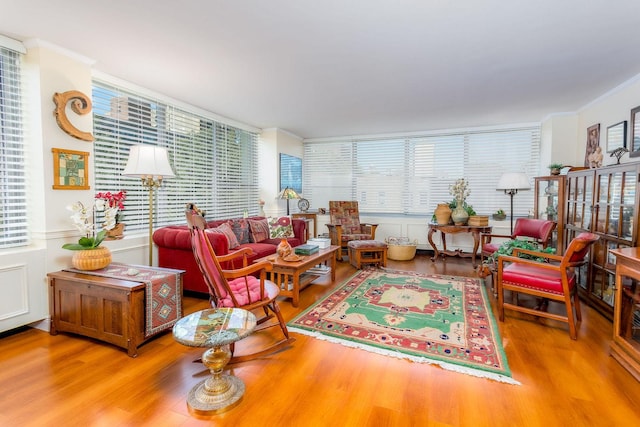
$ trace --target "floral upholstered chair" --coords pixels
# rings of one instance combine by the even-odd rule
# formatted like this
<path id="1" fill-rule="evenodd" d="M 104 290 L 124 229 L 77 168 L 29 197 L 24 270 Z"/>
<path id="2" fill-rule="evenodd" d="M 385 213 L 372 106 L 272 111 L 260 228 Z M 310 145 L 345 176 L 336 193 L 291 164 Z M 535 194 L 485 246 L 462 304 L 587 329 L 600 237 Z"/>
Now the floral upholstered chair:
<path id="1" fill-rule="evenodd" d="M 360 223 L 358 201 L 329 201 L 330 223 L 326 225 L 329 229 L 329 235 L 331 239 L 331 244 L 341 247 L 339 259 L 342 259 L 342 252 L 348 252 L 348 242 L 354 240 L 374 240 L 377 224 L 364 223 Z"/>

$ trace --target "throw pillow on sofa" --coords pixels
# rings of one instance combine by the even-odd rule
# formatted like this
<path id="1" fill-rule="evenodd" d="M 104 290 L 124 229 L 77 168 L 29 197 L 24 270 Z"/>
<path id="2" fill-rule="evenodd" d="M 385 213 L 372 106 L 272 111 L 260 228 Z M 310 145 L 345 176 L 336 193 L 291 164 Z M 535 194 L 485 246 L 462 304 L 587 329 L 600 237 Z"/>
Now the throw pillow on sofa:
<path id="1" fill-rule="evenodd" d="M 227 238 L 228 244 L 228 249 L 234 249 L 238 247 L 239 243 L 231 227 L 228 223 L 224 223 L 219 226 L 215 228 L 206 229 L 206 231 L 216 233 L 223 234 Z"/>
<path id="2" fill-rule="evenodd" d="M 254 220 L 250 219 L 248 220 L 251 231 L 251 238 L 254 243 L 259 243 L 269 238 L 269 228 L 268 223 L 266 219 L 258 220 Z"/>
<path id="3" fill-rule="evenodd" d="M 268 219 L 269 227 L 269 237 L 272 239 L 294 237 L 294 232 L 291 217 L 287 216 L 283 216 L 278 218 L 276 217 Z"/>
<path id="4" fill-rule="evenodd" d="M 243 244 L 250 243 L 250 228 L 249 223 L 247 219 L 231 219 L 229 223 L 239 243 L 239 244 Z"/>

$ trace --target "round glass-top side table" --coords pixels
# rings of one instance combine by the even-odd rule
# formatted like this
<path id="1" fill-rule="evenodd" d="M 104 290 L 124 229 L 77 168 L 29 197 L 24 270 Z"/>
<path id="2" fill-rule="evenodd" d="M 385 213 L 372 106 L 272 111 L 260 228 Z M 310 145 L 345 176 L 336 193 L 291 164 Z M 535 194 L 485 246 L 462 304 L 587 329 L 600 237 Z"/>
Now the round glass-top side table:
<path id="1" fill-rule="evenodd" d="M 235 308 L 221 308 L 217 309 L 207 309 L 193 313 L 180 319 L 173 327 L 173 335 L 175 340 L 184 345 L 192 347 L 208 347 L 202 357 L 202 362 L 210 371 L 212 376 L 195 385 L 191 390 L 187 398 L 189 410 L 199 415 L 211 415 L 228 410 L 239 404 L 245 389 L 244 383 L 237 377 L 230 375 L 223 375 L 222 371 L 231 358 L 230 344 L 240 340 L 251 334 L 256 326 L 256 318 L 254 314 L 246 310 Z"/>

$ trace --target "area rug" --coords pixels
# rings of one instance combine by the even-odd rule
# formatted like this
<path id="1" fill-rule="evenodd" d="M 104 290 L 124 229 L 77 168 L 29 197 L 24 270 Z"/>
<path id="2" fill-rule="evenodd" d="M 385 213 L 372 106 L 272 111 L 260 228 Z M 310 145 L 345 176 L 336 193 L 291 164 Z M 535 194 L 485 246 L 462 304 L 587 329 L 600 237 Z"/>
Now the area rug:
<path id="1" fill-rule="evenodd" d="M 362 269 L 327 296 L 314 304 L 288 323 L 290 331 L 306 334 L 317 338 L 390 356 L 408 359 L 415 362 L 435 364 L 449 370 L 512 384 L 520 384 L 512 378 L 496 324 L 490 308 L 486 291 L 480 279 L 465 277 L 427 274 L 387 269 Z"/>

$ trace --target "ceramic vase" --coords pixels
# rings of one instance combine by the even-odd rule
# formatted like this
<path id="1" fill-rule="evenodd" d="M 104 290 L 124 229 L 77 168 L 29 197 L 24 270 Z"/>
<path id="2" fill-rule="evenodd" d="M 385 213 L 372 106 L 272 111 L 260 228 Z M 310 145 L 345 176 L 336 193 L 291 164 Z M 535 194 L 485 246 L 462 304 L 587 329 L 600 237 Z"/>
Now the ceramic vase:
<path id="1" fill-rule="evenodd" d="M 451 219 L 451 215 L 452 211 L 449 207 L 449 205 L 445 203 L 440 203 L 437 207 L 434 212 L 436 219 L 437 225 L 447 225 Z"/>
<path id="2" fill-rule="evenodd" d="M 283 238 L 277 247 L 276 252 L 279 257 L 284 258 L 291 254 L 293 250 L 286 238 Z"/>
<path id="3" fill-rule="evenodd" d="M 464 206 L 464 201 L 457 201 L 456 206 L 451 214 L 451 218 L 455 225 L 464 225 L 467 223 L 469 216 Z"/>
<path id="4" fill-rule="evenodd" d="M 106 240 L 116 240 L 121 239 L 125 236 L 123 234 L 124 232 L 125 224 L 123 223 L 118 223 L 112 229 L 107 231 L 107 235 L 105 239 Z"/>
<path id="5" fill-rule="evenodd" d="M 112 260 L 112 255 L 110 251 L 107 247 L 99 246 L 97 248 L 91 249 L 73 251 L 72 264 L 73 267 L 78 270 L 88 271 L 101 269 L 109 265 Z"/>

